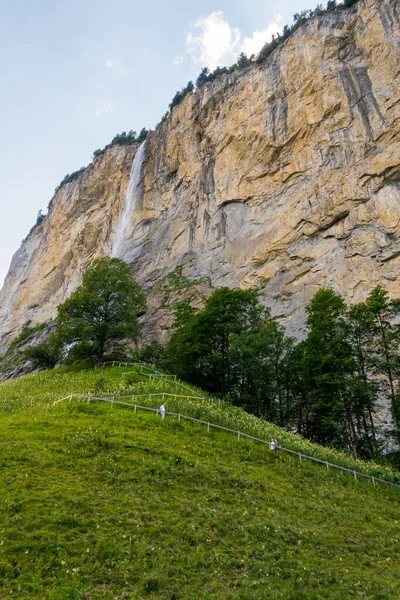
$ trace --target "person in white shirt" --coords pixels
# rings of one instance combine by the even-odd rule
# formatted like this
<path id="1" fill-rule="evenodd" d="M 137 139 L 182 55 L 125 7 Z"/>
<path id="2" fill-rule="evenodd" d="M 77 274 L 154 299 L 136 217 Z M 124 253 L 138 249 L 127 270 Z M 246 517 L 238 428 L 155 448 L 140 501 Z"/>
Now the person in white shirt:
<path id="1" fill-rule="evenodd" d="M 272 440 L 270 443 L 270 450 L 273 451 L 275 450 L 275 440 Z"/>
<path id="2" fill-rule="evenodd" d="M 166 408 L 166 404 L 165 402 L 160 406 L 159 411 L 161 415 L 161 416 L 162 421 L 165 417 Z"/>

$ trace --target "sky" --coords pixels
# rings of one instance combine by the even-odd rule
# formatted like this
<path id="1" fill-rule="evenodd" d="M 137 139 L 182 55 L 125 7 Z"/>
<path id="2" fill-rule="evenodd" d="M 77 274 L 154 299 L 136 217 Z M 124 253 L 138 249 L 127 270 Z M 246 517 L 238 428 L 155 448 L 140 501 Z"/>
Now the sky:
<path id="1" fill-rule="evenodd" d="M 82 0 L 57 1 L 53 0 L 0 0 L 1 11 L 0 30 L 1 82 L 0 107 L 0 288 L 7 272 L 12 256 L 35 222 L 39 210 L 45 211 L 56 187 L 65 175 L 89 164 L 94 150 L 105 146 L 118 132 L 154 128 L 166 110 L 174 94 L 190 80 L 195 80 L 203 65 L 212 68 L 232 64 L 242 50 L 249 55 L 258 51 L 284 23 L 291 24 L 294 12 L 315 7 L 317 0 L 215 0 L 192 1 Z"/>

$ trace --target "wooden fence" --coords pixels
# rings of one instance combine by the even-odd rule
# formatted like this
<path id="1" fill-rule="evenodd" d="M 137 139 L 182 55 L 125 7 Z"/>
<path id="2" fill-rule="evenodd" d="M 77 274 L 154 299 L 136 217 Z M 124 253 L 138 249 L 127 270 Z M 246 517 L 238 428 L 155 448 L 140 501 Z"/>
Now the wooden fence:
<path id="1" fill-rule="evenodd" d="M 170 394 L 163 392 L 153 394 L 148 394 L 124 396 L 102 397 L 96 397 L 77 394 L 72 394 L 54 402 L 53 405 L 66 401 L 71 402 L 73 398 L 83 400 L 88 403 L 93 402 L 106 402 L 112 404 L 116 404 L 133 408 L 135 413 L 139 410 L 144 410 L 158 413 L 158 409 L 151 407 L 147 407 L 136 404 L 120 401 L 120 398 L 127 399 L 125 398 L 133 399 L 143 397 L 149 398 L 154 397 L 162 397 L 163 401 L 168 396 L 191 399 L 200 399 L 195 396 L 183 396 L 175 394 Z M 384 484 L 395 488 L 400 489 L 400 485 L 396 484 L 392 482 L 345 467 L 328 462 L 281 446 L 280 450 L 289 454 L 298 456 L 301 464 L 303 460 L 308 460 L 323 465 L 328 470 L 331 468 L 340 470 L 351 474 L 355 480 L 362 477 L 371 479 L 374 486 L 378 483 Z M 177 418 L 179 423 L 182 419 L 198 423 L 207 426 L 208 433 L 211 428 L 223 430 L 235 434 L 239 442 L 241 438 L 250 439 L 260 443 L 269 445 L 271 442 L 245 433 L 240 431 L 229 428 L 182 414 L 166 411 L 165 414 Z"/>

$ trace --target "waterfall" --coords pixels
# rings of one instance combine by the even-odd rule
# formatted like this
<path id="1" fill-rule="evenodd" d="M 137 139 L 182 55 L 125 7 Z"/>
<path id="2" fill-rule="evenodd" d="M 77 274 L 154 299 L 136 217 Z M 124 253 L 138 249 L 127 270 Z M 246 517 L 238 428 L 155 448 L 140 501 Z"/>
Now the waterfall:
<path id="1" fill-rule="evenodd" d="M 141 170 L 144 158 L 146 141 L 144 141 L 138 149 L 134 157 L 130 173 L 130 178 L 124 202 L 124 207 L 115 232 L 112 247 L 111 256 L 121 258 L 123 245 L 125 241 L 127 232 L 130 225 L 133 211 L 140 192 Z"/>

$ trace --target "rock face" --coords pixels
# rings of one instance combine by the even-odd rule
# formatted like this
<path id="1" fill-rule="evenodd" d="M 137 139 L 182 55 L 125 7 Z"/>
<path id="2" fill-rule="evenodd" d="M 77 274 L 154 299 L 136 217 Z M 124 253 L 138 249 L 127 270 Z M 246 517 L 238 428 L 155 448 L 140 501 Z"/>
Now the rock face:
<path id="1" fill-rule="evenodd" d="M 5 346 L 23 327 L 45 322 L 55 316 L 57 306 L 80 284 L 82 273 L 95 258 L 108 253 L 111 246 L 114 226 L 121 211 L 135 149 L 115 146 L 101 157 L 95 159 L 93 163 L 77 181 L 63 186 L 53 199 L 52 207 L 47 217 L 31 233 L 14 256 L 3 288 L 0 295 L 0 348 Z"/>
<path id="2" fill-rule="evenodd" d="M 257 287 L 263 300 L 291 331 L 299 333 L 304 320 L 304 306 L 320 286 L 332 287 L 351 301 L 361 301 L 378 282 L 385 286 L 393 297 L 400 297 L 400 3 L 396 0 L 360 0 L 353 9 L 337 11 L 314 19 L 297 31 L 264 63 L 224 76 L 187 96 L 165 123 L 148 136 L 142 172 L 141 198 L 134 210 L 123 253 L 138 280 L 147 287 L 179 265 L 188 279 L 209 277 L 214 286 Z M 82 272 L 95 257 L 108 253 L 124 200 L 134 148 L 116 146 L 94 161 L 78 181 L 63 187 L 54 200 L 52 211 L 16 253 L 0 297 L 0 333 L 3 345 L 27 323 L 38 323 L 54 316 L 56 307 L 79 283 Z"/>

